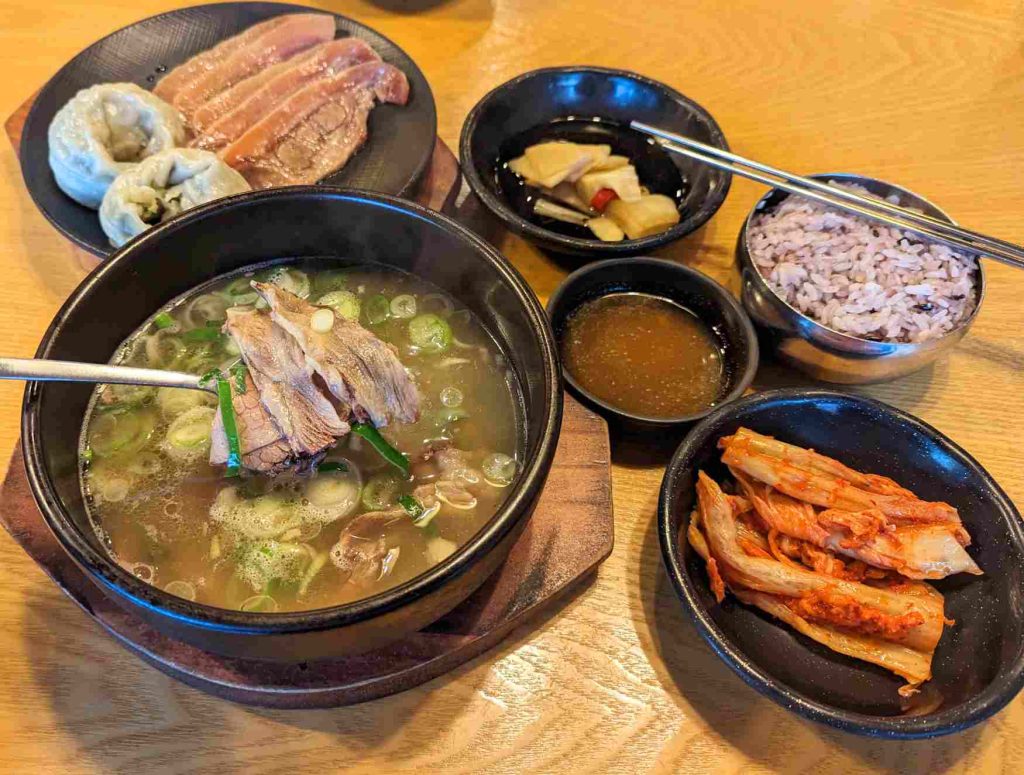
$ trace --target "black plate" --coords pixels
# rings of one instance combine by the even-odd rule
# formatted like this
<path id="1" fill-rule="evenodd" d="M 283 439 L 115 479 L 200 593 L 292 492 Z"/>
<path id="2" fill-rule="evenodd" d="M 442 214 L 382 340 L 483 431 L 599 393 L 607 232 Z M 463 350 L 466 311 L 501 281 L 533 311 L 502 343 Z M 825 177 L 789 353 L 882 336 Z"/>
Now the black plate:
<path id="1" fill-rule="evenodd" d="M 872 400 L 830 391 L 793 389 L 766 392 L 723 407 L 696 426 L 680 446 L 666 472 L 659 507 L 659 536 L 670 579 L 701 635 L 733 670 L 754 688 L 786 708 L 814 720 L 856 733 L 893 738 L 923 738 L 958 732 L 980 722 L 1005 706 L 1024 686 L 1024 533 L 1019 512 L 998 485 L 972 457 L 934 428 L 897 409 Z M 742 426 L 833 456 L 858 470 L 888 475 L 924 499 L 948 502 L 957 508 L 974 541 L 967 551 L 986 573 L 981 577 L 961 575 L 933 583 L 946 599 L 946 615 L 957 623 L 944 632 L 933 661 L 933 678 L 912 701 L 911 709 L 941 697 L 939 709 L 923 715 L 908 715 L 896 691 L 905 682 L 881 668 L 837 654 L 730 596 L 720 605 L 713 600 L 703 563 L 689 545 L 678 540 L 694 502 L 694 478 L 699 469 L 718 479 L 726 474 L 715 442 Z"/>
<path id="2" fill-rule="evenodd" d="M 292 4 L 276 3 L 224 3 L 181 9 L 142 20 L 99 40 L 72 59 L 41 89 L 24 125 L 20 149 L 20 162 L 26 186 L 39 209 L 69 240 L 102 258 L 114 252 L 100 226 L 97 212 L 79 205 L 59 189 L 49 168 L 47 130 L 56 112 L 81 89 L 103 82 L 132 82 L 151 90 L 164 68 L 168 70 L 218 42 L 268 18 L 287 13 L 322 10 Z M 410 84 L 410 99 L 406 106 L 380 105 L 370 113 L 368 142 L 343 169 L 323 179 L 323 183 L 399 195 L 407 193 L 425 170 L 433 151 L 436 135 L 436 110 L 431 90 L 422 72 L 404 51 L 374 30 L 336 13 L 337 37 L 356 36 L 366 41 L 387 61 L 405 72 Z"/>
<path id="3" fill-rule="evenodd" d="M 681 222 L 664 232 L 640 239 L 607 242 L 560 233 L 524 219 L 508 202 L 497 183 L 497 164 L 511 149 L 508 143 L 524 132 L 560 119 L 599 117 L 605 121 L 628 126 L 630 120 L 637 120 L 691 137 L 724 150 L 729 150 L 723 132 L 710 114 L 697 103 L 667 85 L 629 71 L 595 67 L 560 67 L 530 71 L 500 86 L 483 97 L 466 118 L 460 137 L 461 168 L 472 190 L 506 226 L 544 248 L 560 253 L 597 257 L 643 254 L 696 230 L 715 214 L 725 199 L 732 176 L 677 155 L 670 156 L 680 174 L 683 194 L 678 198 Z M 628 143 L 618 146 L 617 152 L 627 152 Z"/>

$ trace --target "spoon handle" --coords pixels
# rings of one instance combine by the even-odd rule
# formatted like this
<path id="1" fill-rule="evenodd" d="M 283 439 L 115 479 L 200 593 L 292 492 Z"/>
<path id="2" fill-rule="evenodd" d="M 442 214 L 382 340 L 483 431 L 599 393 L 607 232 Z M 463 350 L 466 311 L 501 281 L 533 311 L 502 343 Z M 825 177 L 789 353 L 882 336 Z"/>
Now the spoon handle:
<path id="1" fill-rule="evenodd" d="M 213 392 L 213 388 L 200 385 L 201 377 L 191 374 L 153 369 L 116 366 L 109 365 L 38 359 L 0 358 L 0 379 L 10 379 L 40 381 L 63 381 L 137 385 L 205 390 Z"/>

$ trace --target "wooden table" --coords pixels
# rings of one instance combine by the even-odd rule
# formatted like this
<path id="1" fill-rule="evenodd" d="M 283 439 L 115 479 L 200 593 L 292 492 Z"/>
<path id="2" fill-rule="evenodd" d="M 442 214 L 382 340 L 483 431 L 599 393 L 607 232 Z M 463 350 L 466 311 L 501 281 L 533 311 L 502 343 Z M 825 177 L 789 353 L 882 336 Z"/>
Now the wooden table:
<path id="1" fill-rule="evenodd" d="M 737 771 L 1021 771 L 1024 767 L 1024 697 L 980 728 L 935 742 L 891 743 L 855 738 L 798 719 L 750 690 L 713 655 L 687 623 L 661 569 L 654 519 L 663 452 L 620 444 L 614 474 L 617 546 L 592 586 L 476 662 L 417 690 L 366 705 L 329 711 L 275 712 L 233 706 L 177 684 L 123 651 L 65 599 L 5 534 L 0 537 L 0 666 L 0 771 L 310 771 L 351 767 L 378 773 L 435 768 L 457 771 L 669 771 L 695 768 Z M 400 43 L 422 67 L 436 92 L 441 137 L 454 147 L 466 112 L 485 91 L 528 68 L 580 62 L 630 68 L 673 85 L 711 110 L 737 151 L 799 172 L 856 171 L 896 181 L 937 201 L 963 224 L 1024 243 L 1024 49 L 1020 43 L 1024 9 L 1005 0 L 862 0 L 844 3 L 819 0 L 681 0 L 625 3 L 602 0 L 338 0 L 317 4 L 361 20 Z M 1024 339 L 1020 332 L 1024 275 L 991 264 L 988 296 L 972 333 L 946 361 L 894 384 L 858 390 L 909 410 L 944 431 L 978 458 L 1018 503 L 1024 504 L 1020 441 L 1024 434 Z M 34 208 L 21 183 L 15 155 L 0 142 L 0 354 L 29 356 L 57 308 L 85 273 L 67 244 Z M 180 4 L 166 0 L 6 0 L 0 7 L 0 116 L 6 116 L 78 50 L 115 28 Z M 664 252 L 737 287 L 732 248 L 742 219 L 760 192 L 753 184 L 737 180 L 722 210 L 704 229 Z M 516 238 L 500 245 L 544 299 L 567 271 Z M 0 384 L 0 460 L 18 435 L 21 384 Z M 802 384 L 791 372 L 765 364 L 758 386 Z"/>

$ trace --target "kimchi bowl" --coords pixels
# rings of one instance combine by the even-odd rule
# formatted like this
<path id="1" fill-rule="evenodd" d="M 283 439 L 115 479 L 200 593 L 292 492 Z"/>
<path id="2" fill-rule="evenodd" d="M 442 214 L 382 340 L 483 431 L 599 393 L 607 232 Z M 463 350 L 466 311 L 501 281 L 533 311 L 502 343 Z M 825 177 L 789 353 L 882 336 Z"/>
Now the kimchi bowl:
<path id="1" fill-rule="evenodd" d="M 923 738 L 955 733 L 982 721 L 1003 708 L 1024 687 L 1024 619 L 1016 602 L 1024 592 L 1024 534 L 1017 509 L 988 473 L 969 454 L 937 430 L 906 413 L 877 401 L 827 390 L 791 389 L 762 393 L 722 407 L 694 427 L 674 455 L 663 480 L 657 521 L 663 557 L 672 584 L 701 637 L 747 684 L 779 704 L 807 718 L 854 733 L 891 738 Z M 719 439 L 737 432 L 741 427 L 836 458 L 857 471 L 891 477 L 927 501 L 942 501 L 956 508 L 973 541 L 966 548 L 983 575 L 957 575 L 929 583 L 943 596 L 948 623 L 931 660 L 931 678 L 912 693 L 900 694 L 902 680 L 881 667 L 837 653 L 729 594 L 716 603 L 704 562 L 686 538 L 692 510 L 697 506 L 696 483 L 698 471 L 720 481 L 727 470 L 720 460 Z"/>

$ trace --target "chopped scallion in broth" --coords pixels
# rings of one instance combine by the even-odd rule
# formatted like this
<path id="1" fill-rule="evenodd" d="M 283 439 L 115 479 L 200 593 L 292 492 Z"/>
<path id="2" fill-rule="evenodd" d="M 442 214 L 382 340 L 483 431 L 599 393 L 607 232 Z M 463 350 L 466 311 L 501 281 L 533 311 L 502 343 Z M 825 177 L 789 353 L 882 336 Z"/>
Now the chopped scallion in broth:
<path id="1" fill-rule="evenodd" d="M 432 285 L 413 276 L 374 265 L 356 265 L 337 271 L 337 262 L 310 260 L 213 280 L 162 309 L 123 345 L 113 362 L 125 365 L 219 375 L 220 386 L 240 396 L 255 388 L 252 370 L 223 326 L 229 309 L 244 307 L 270 313 L 249 282 L 268 281 L 371 332 L 393 350 L 413 380 L 420 398 L 420 418 L 411 424 L 394 421 L 381 428 L 342 409 L 352 429 L 303 470 L 301 465 L 272 477 L 242 469 L 239 477 L 225 478 L 225 466 L 210 465 L 212 427 L 225 427 L 223 405 L 212 393 L 168 388 L 98 387 L 84 427 L 80 457 L 83 487 L 95 529 L 115 559 L 128 571 L 176 596 L 219 607 L 266 613 L 316 609 L 368 597 L 414 577 L 442 561 L 481 528 L 500 506 L 519 467 L 518 385 L 494 341 L 474 315 Z"/>

